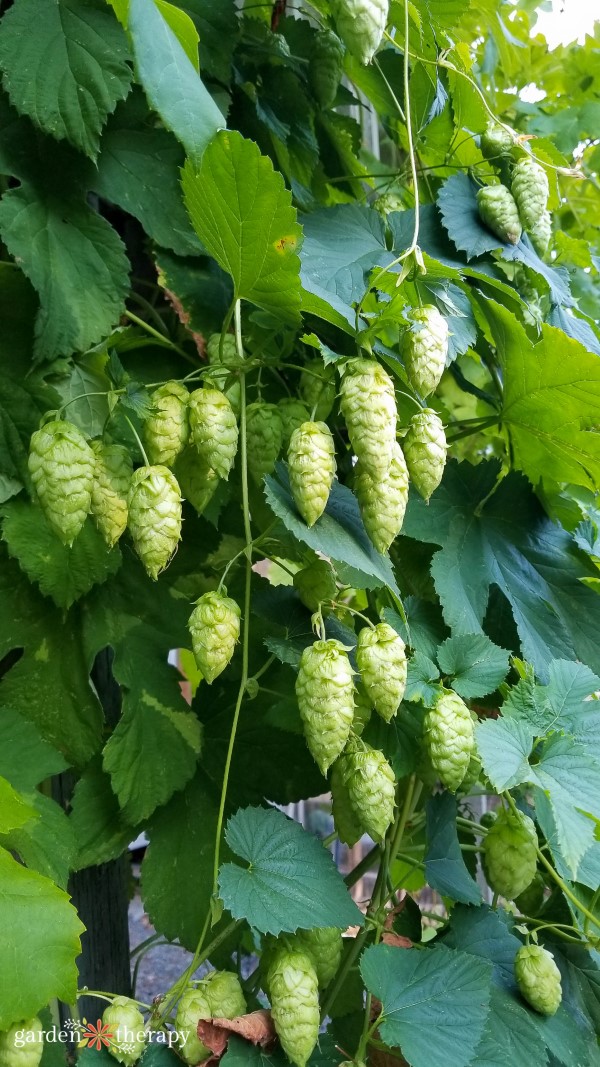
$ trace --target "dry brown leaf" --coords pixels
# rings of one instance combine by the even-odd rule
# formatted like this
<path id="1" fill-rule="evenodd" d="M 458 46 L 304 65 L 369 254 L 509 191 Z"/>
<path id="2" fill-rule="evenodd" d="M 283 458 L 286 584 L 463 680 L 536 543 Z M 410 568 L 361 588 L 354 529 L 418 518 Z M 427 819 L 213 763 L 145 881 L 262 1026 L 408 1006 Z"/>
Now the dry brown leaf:
<path id="1" fill-rule="evenodd" d="M 198 1037 L 216 1056 L 220 1056 L 226 1049 L 230 1033 L 234 1033 L 255 1045 L 266 1046 L 272 1043 L 276 1036 L 270 1012 L 262 1009 L 231 1020 L 220 1018 L 216 1018 L 199 1021 L 197 1029 Z"/>

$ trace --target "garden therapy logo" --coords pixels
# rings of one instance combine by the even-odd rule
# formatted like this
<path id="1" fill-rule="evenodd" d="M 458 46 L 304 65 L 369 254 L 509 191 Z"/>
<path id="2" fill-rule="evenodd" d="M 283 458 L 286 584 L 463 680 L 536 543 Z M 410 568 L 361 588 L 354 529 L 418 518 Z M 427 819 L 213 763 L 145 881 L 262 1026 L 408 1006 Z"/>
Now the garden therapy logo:
<path id="1" fill-rule="evenodd" d="M 81 1036 L 78 1042 L 78 1048 L 86 1047 L 95 1049 L 99 1051 L 104 1047 L 108 1049 L 113 1042 L 114 1036 L 113 1030 L 108 1024 L 104 1024 L 101 1019 L 98 1019 L 96 1025 L 89 1023 L 84 1019 L 82 1024 L 84 1029 L 81 1032 Z"/>

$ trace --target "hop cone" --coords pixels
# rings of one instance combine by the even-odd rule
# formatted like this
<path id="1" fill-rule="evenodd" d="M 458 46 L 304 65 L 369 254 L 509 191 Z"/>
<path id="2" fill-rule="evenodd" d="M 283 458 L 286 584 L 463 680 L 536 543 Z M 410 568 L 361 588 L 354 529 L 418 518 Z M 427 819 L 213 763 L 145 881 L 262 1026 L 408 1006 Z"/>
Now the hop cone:
<path id="1" fill-rule="evenodd" d="M 364 65 L 370 63 L 382 39 L 388 16 L 389 0 L 336 0 L 334 7 L 334 16 L 337 32 L 352 55 Z"/>
<path id="2" fill-rule="evenodd" d="M 183 497 L 189 501 L 198 514 L 202 514 L 212 498 L 218 486 L 220 480 L 218 476 L 198 453 L 195 447 L 190 445 L 181 454 L 178 458 L 175 465 L 175 471 Z"/>
<path id="3" fill-rule="evenodd" d="M 392 769 L 382 753 L 361 741 L 349 745 L 345 754 L 347 758 L 345 780 L 350 803 L 357 819 L 368 834 L 376 841 L 382 841 L 394 817 L 396 781 Z"/>
<path id="4" fill-rule="evenodd" d="M 270 994 L 272 1017 L 278 1037 L 287 1056 L 298 1067 L 305 1067 L 312 1053 L 318 1039 L 320 1020 L 317 974 L 310 955 L 298 949 L 280 948 L 275 954 L 268 971 L 267 982 Z"/>
<path id="5" fill-rule="evenodd" d="M 554 1015 L 560 1005 L 562 997 L 561 975 L 551 952 L 539 945 L 528 945 L 521 948 L 517 953 L 515 959 L 515 975 L 521 994 L 534 1010 L 548 1016 Z"/>
<path id="6" fill-rule="evenodd" d="M 319 987 L 323 989 L 327 987 L 337 972 L 341 961 L 343 947 L 342 932 L 339 928 L 328 927 L 309 930 L 298 930 L 294 939 L 294 946 L 307 953 L 311 958 L 316 971 Z"/>
<path id="7" fill-rule="evenodd" d="M 387 372 L 374 360 L 356 359 L 349 363 L 343 377 L 341 387 L 341 408 L 353 449 L 359 461 L 372 477 L 380 477 L 388 473 L 394 455 L 397 413 L 394 386 Z"/>
<path id="8" fill-rule="evenodd" d="M 409 475 L 403 452 L 396 441 L 392 453 L 392 459 L 388 472 L 381 477 L 375 476 L 359 462 L 355 469 L 355 489 L 365 528 L 375 548 L 382 553 L 386 552 L 401 529 L 408 499 L 409 485 Z"/>
<path id="9" fill-rule="evenodd" d="M 343 71 L 344 48 L 338 36 L 329 30 L 324 30 L 316 34 L 309 65 L 309 81 L 314 96 L 321 108 L 329 109 L 335 102 Z"/>
<path id="10" fill-rule="evenodd" d="M 128 496 L 128 525 L 136 551 L 149 575 L 154 579 L 166 567 L 174 552 L 180 539 L 182 515 L 180 489 L 174 474 L 166 466 L 143 466 L 133 473 Z"/>
<path id="11" fill-rule="evenodd" d="M 346 745 L 352 724 L 354 712 L 353 683 L 353 671 L 344 646 L 337 640 L 320 640 L 305 649 L 301 657 L 296 685 L 296 692 L 308 747 L 323 774 L 340 754 Z"/>
<path id="12" fill-rule="evenodd" d="M 190 393 L 189 402 L 190 423 L 192 440 L 205 463 L 222 479 L 227 480 L 236 455 L 238 440 L 238 430 L 235 415 L 227 397 L 216 389 L 202 388 Z"/>
<path id="13" fill-rule="evenodd" d="M 133 472 L 131 457 L 127 449 L 118 444 L 105 444 L 99 439 L 92 442 L 91 446 L 95 454 L 95 465 L 91 501 L 91 513 L 99 530 L 107 544 L 112 547 L 118 540 L 126 528 L 128 516 L 127 498 Z"/>
<path id="14" fill-rule="evenodd" d="M 226 334 L 223 342 L 222 359 L 220 346 L 221 334 L 212 334 L 208 341 L 206 349 L 209 363 L 216 371 L 210 375 L 210 382 L 223 392 L 229 401 L 236 415 L 240 413 L 241 395 L 241 386 L 239 380 L 230 381 L 230 384 L 225 384 L 231 375 L 231 370 L 239 364 L 235 338 L 231 334 Z"/>
<path id="15" fill-rule="evenodd" d="M 539 219 L 529 230 L 529 235 L 535 249 L 540 256 L 544 257 L 548 251 L 552 235 L 552 218 L 550 212 L 544 210 Z"/>
<path id="16" fill-rule="evenodd" d="M 426 409 L 411 418 L 407 434 L 404 439 L 404 454 L 410 478 L 420 495 L 427 501 L 441 482 L 446 461 L 447 444 L 442 421 L 433 409 Z"/>
<path id="17" fill-rule="evenodd" d="M 513 144 L 513 137 L 509 131 L 500 124 L 490 123 L 482 135 L 480 145 L 483 155 L 490 160 L 498 160 L 510 154 Z"/>
<path id="18" fill-rule="evenodd" d="M 407 333 L 404 348 L 405 365 L 411 387 L 421 396 L 425 397 L 435 390 L 444 372 L 448 350 L 448 322 L 432 304 L 412 310 L 411 316 L 415 326 Z"/>
<path id="19" fill-rule="evenodd" d="M 523 813 L 501 808 L 495 821 L 485 837 L 484 846 L 484 868 L 487 880 L 494 891 L 509 900 L 513 900 L 527 889 L 535 877 L 537 866 L 537 835 L 533 821 Z"/>
<path id="20" fill-rule="evenodd" d="M 110 1044 L 108 1050 L 115 1059 L 129 1067 L 139 1059 L 146 1046 L 144 1018 L 133 1001 L 126 997 L 118 996 L 113 1001 L 105 1010 L 102 1017 L 103 1024 L 109 1028 L 111 1032 Z"/>
<path id="21" fill-rule="evenodd" d="M 373 628 L 366 626 L 360 631 L 356 654 L 357 663 L 361 678 L 375 710 L 386 722 L 390 721 L 397 711 L 405 691 L 407 675 L 407 663 L 404 642 L 393 628 L 383 621 Z"/>
<path id="22" fill-rule="evenodd" d="M 336 390 L 334 379 L 334 369 L 330 366 L 325 366 L 321 360 L 316 359 L 309 362 L 301 374 L 299 388 L 301 399 L 311 413 L 311 417 L 318 421 L 325 421 L 331 412 L 335 400 Z"/>
<path id="23" fill-rule="evenodd" d="M 189 436 L 188 402 L 189 396 L 188 390 L 176 381 L 169 381 L 155 390 L 151 396 L 153 410 L 143 427 L 144 444 L 151 464 L 171 466 L 186 444 Z"/>
<path id="24" fill-rule="evenodd" d="M 499 240 L 513 244 L 517 244 L 521 236 L 522 228 L 519 214 L 519 210 L 511 192 L 503 185 L 496 185 L 482 187 L 477 194 L 477 200 L 480 217 L 485 224 Z"/>
<path id="25" fill-rule="evenodd" d="M 197 1025 L 200 1020 L 212 1018 L 211 1008 L 205 990 L 201 988 L 189 990 L 183 994 L 178 1005 L 175 1022 L 175 1029 L 185 1036 L 185 1044 L 182 1042 L 178 1050 L 181 1057 L 190 1065 L 195 1065 L 211 1057 L 211 1051 L 200 1040 L 197 1035 Z"/>
<path id="26" fill-rule="evenodd" d="M 283 443 L 284 447 L 288 447 L 292 432 L 305 422 L 309 421 L 309 413 L 307 408 L 303 402 L 292 397 L 286 397 L 279 401 L 277 406 L 281 417 L 283 429 Z"/>
<path id="27" fill-rule="evenodd" d="M 443 784 L 452 792 L 456 792 L 465 777 L 474 748 L 474 733 L 471 713 L 459 696 L 452 691 L 442 690 L 433 707 L 429 709 L 425 718 L 425 737 L 431 761 Z"/>
<path id="28" fill-rule="evenodd" d="M 538 224 L 546 210 L 549 192 L 549 182 L 545 171 L 532 157 L 526 157 L 517 163 L 512 173 L 511 189 L 523 227 L 529 230 Z"/>
<path id="29" fill-rule="evenodd" d="M 41 1020 L 36 1016 L 25 1021 L 15 1023 L 9 1030 L 0 1033 L 0 1067 L 38 1067 L 44 1051 L 43 1028 Z M 18 1047 L 15 1043 L 17 1039 L 16 1034 L 24 1030 L 26 1041 L 24 1047 Z"/>
<path id="30" fill-rule="evenodd" d="M 355 686 L 355 699 L 354 716 L 352 729 L 356 736 L 361 736 L 369 722 L 371 718 L 373 708 L 363 683 L 359 680 Z"/>
<path id="31" fill-rule="evenodd" d="M 394 212 L 401 211 L 405 208 L 401 197 L 397 193 L 390 191 L 379 196 L 373 203 L 373 208 L 379 212 L 386 219 L 387 215 Z"/>
<path id="32" fill-rule="evenodd" d="M 298 509 L 308 526 L 312 526 L 320 517 L 325 509 L 328 500 L 336 469 L 335 448 L 332 434 L 324 422 L 306 422 L 293 432 L 288 449 L 289 478 L 293 497 Z"/>
<path id="33" fill-rule="evenodd" d="M 364 831 L 358 817 L 354 810 L 351 802 L 347 784 L 348 764 L 348 758 L 344 752 L 335 762 L 331 772 L 330 785 L 332 800 L 332 813 L 336 832 L 340 841 L 352 847 L 358 842 Z"/>
<path id="34" fill-rule="evenodd" d="M 209 685 L 226 669 L 233 655 L 240 631 L 240 608 L 234 600 L 215 591 L 211 591 L 202 595 L 197 602 L 188 622 L 196 664 Z"/>
<path id="35" fill-rule="evenodd" d="M 257 484 L 261 483 L 265 475 L 272 473 L 277 459 L 281 450 L 283 437 L 283 424 L 279 410 L 276 405 L 259 401 L 248 406 L 246 414 L 246 431 L 248 466 L 251 476 Z"/>
<path id="36" fill-rule="evenodd" d="M 544 903 L 545 895 L 545 883 L 543 878 L 539 871 L 536 871 L 534 878 L 528 887 L 516 898 L 514 902 L 522 914 L 528 916 L 536 916 L 540 911 Z"/>
<path id="37" fill-rule="evenodd" d="M 211 1011 L 211 1017 L 233 1019 L 246 1013 L 247 1007 L 241 984 L 236 974 L 228 971 L 212 971 L 203 982 L 201 987 L 207 998 Z"/>
<path id="38" fill-rule="evenodd" d="M 312 612 L 316 612 L 322 603 L 335 598 L 337 591 L 337 586 L 335 576 L 330 564 L 326 560 L 317 559 L 313 562 L 294 574 L 293 583 L 303 604 Z"/>
<path id="39" fill-rule="evenodd" d="M 95 454 L 78 427 L 66 421 L 56 420 L 47 423 L 31 436 L 28 465 L 34 488 L 46 517 L 65 545 L 71 545 L 81 529 L 90 510 L 95 467 Z"/>

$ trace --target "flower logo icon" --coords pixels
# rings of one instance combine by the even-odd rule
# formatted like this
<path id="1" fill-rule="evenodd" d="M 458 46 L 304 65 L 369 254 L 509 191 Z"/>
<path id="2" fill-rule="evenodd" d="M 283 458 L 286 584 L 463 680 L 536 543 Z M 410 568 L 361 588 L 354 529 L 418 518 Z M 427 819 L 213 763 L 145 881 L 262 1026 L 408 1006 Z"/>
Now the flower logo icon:
<path id="1" fill-rule="evenodd" d="M 84 1019 L 82 1032 L 78 1047 L 82 1047 L 86 1046 L 100 1051 L 103 1047 L 110 1048 L 114 1034 L 109 1025 L 103 1023 L 101 1019 L 98 1019 L 96 1025 L 89 1023 Z"/>

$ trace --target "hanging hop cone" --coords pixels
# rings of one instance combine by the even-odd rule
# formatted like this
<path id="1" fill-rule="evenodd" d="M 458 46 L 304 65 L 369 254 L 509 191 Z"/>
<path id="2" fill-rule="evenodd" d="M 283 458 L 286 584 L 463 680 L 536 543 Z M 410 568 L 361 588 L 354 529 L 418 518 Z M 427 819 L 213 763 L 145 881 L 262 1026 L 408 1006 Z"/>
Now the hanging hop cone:
<path id="1" fill-rule="evenodd" d="M 189 399 L 190 428 L 193 442 L 205 463 L 223 480 L 227 480 L 237 452 L 238 438 L 238 430 L 235 415 L 227 397 L 216 389 L 208 388 L 200 388 L 191 393 Z"/>
<path id="2" fill-rule="evenodd" d="M 325 366 L 321 360 L 315 359 L 308 362 L 300 377 L 299 390 L 301 398 L 314 419 L 318 421 L 325 421 L 331 412 L 335 399 L 336 391 L 333 366 Z"/>
<path id="3" fill-rule="evenodd" d="M 494 892 L 499 894 L 508 900 L 513 900 L 527 889 L 535 877 L 537 866 L 537 834 L 533 821 L 523 813 L 504 809 L 500 809 L 498 816 L 484 839 L 483 865 L 487 880 Z"/>
<path id="4" fill-rule="evenodd" d="M 402 528 L 409 492 L 409 474 L 404 455 L 396 441 L 392 451 L 392 459 L 388 472 L 382 477 L 374 476 L 361 463 L 357 463 L 355 470 L 355 490 L 366 531 L 375 548 L 381 553 L 386 552 Z"/>
<path id="5" fill-rule="evenodd" d="M 404 695 L 407 677 L 407 662 L 404 643 L 395 630 L 387 623 L 381 622 L 373 628 L 366 626 L 359 633 L 356 655 L 356 659 L 362 682 L 376 712 L 388 723 L 396 713 Z"/>
<path id="6" fill-rule="evenodd" d="M 175 1021 L 175 1028 L 184 1039 L 178 1049 L 180 1056 L 192 1067 L 208 1059 L 213 1054 L 200 1040 L 197 1035 L 198 1022 L 203 1019 L 210 1019 L 212 1015 L 211 1008 L 204 989 L 188 989 L 179 1000 Z"/>
<path id="7" fill-rule="evenodd" d="M 552 235 L 552 218 L 550 213 L 546 209 L 541 215 L 537 223 L 530 227 L 529 235 L 536 252 L 543 258 L 548 252 Z"/>
<path id="8" fill-rule="evenodd" d="M 322 422 L 305 422 L 293 432 L 288 451 L 289 478 L 293 497 L 298 509 L 308 526 L 312 526 L 320 518 L 326 507 L 336 470 L 335 447 L 332 435 L 326 424 Z"/>
<path id="9" fill-rule="evenodd" d="M 343 71 L 344 48 L 338 36 L 329 30 L 324 30 L 316 33 L 309 63 L 309 80 L 313 95 L 322 109 L 329 109 L 334 105 L 337 95 Z"/>
<path id="10" fill-rule="evenodd" d="M 200 987 L 206 995 L 211 1011 L 211 1017 L 218 1018 L 234 1019 L 246 1013 L 247 1007 L 243 991 L 238 976 L 232 972 L 226 971 L 211 971 L 203 981 Z"/>
<path id="11" fill-rule="evenodd" d="M 459 788 L 466 774 L 475 745 L 473 723 L 470 711 L 458 695 L 451 690 L 442 690 L 433 707 L 428 710 L 425 717 L 425 738 L 432 764 L 446 788 L 454 792 Z"/>
<path id="12" fill-rule="evenodd" d="M 337 640 L 320 640 L 303 650 L 296 685 L 296 692 L 308 747 L 323 775 L 346 746 L 352 724 L 354 712 L 353 681 L 353 671 L 345 647 Z"/>
<path id="13" fill-rule="evenodd" d="M 348 363 L 341 383 L 341 408 L 353 449 L 359 461 L 372 477 L 383 476 L 388 473 L 394 454 L 396 434 L 397 410 L 393 383 L 386 371 L 375 361 L 360 358 Z"/>
<path id="14" fill-rule="evenodd" d="M 336 0 L 333 13 L 337 32 L 350 53 L 364 65 L 370 63 L 381 42 L 386 27 L 388 16 L 389 0 Z"/>
<path id="15" fill-rule="evenodd" d="M 256 484 L 260 484 L 265 476 L 272 473 L 281 450 L 283 437 L 283 425 L 280 413 L 276 405 L 258 401 L 248 406 L 246 416 L 247 459 L 249 472 Z"/>
<path id="16" fill-rule="evenodd" d="M 522 229 L 518 207 L 511 192 L 503 185 L 495 185 L 482 187 L 477 194 L 477 201 L 479 213 L 483 222 L 499 240 L 506 243 L 517 244 L 521 237 Z"/>
<path id="17" fill-rule="evenodd" d="M 352 730 L 356 736 L 361 736 L 369 722 L 371 718 L 373 707 L 362 681 L 358 680 L 355 685 L 355 699 L 354 716 Z"/>
<path id="18" fill-rule="evenodd" d="M 410 478 L 419 493 L 427 502 L 441 482 L 446 462 L 447 443 L 442 421 L 433 409 L 425 409 L 411 419 L 407 433 L 404 439 L 404 454 Z"/>
<path id="19" fill-rule="evenodd" d="M 495 160 L 499 161 L 509 155 L 513 146 L 514 140 L 513 136 L 508 129 L 501 125 L 496 123 L 489 123 L 481 137 L 480 145 L 482 153 L 486 159 L 493 161 Z"/>
<path id="20" fill-rule="evenodd" d="M 410 313 L 414 324 L 406 335 L 403 349 L 406 369 L 410 385 L 422 397 L 427 396 L 437 388 L 445 368 L 448 351 L 448 337 L 449 333 L 447 321 L 434 305 L 427 305 L 421 308 L 416 308 Z"/>
<path id="21" fill-rule="evenodd" d="M 91 501 L 91 513 L 98 529 L 107 544 L 111 547 L 117 542 L 126 528 L 128 516 L 127 497 L 133 473 L 132 460 L 127 448 L 115 443 L 107 444 L 98 439 L 90 442 L 95 455 L 95 465 Z"/>
<path id="22" fill-rule="evenodd" d="M 559 1008 L 562 998 L 561 976 L 552 953 L 541 946 L 532 944 L 521 948 L 517 953 L 515 959 L 515 975 L 521 994 L 534 1010 L 546 1016 L 554 1015 Z"/>
<path id="23" fill-rule="evenodd" d="M 187 389 L 176 381 L 169 381 L 152 392 L 152 413 L 144 423 L 143 434 L 146 451 L 151 464 L 171 466 L 186 445 L 189 435 L 188 402 L 189 394 Z"/>
<path id="24" fill-rule="evenodd" d="M 127 1067 L 131 1067 L 140 1057 L 146 1046 L 145 1025 L 143 1016 L 136 1006 L 135 1002 L 126 997 L 117 996 L 105 1010 L 102 1017 L 103 1024 L 110 1029 L 111 1035 L 108 1051 L 114 1058 Z"/>
<path id="25" fill-rule="evenodd" d="M 80 531 L 90 511 L 95 468 L 96 464 L 94 452 L 79 429 L 71 423 L 63 420 L 55 420 L 47 423 L 31 436 L 28 466 L 34 488 L 46 517 L 64 544 L 71 545 Z"/>
<path id="26" fill-rule="evenodd" d="M 367 745 L 362 741 L 350 741 L 345 754 L 347 758 L 345 780 L 351 805 L 355 815 L 365 831 L 376 841 L 383 841 L 388 828 L 393 821 L 394 815 L 396 782 L 394 774 L 383 753 Z"/>
<path id="27" fill-rule="evenodd" d="M 39 1017 L 34 1017 L 25 1021 L 17 1022 L 6 1031 L 0 1033 L 0 1067 L 39 1067 L 44 1050 L 43 1025 Z M 23 1038 L 26 1043 L 20 1048 L 16 1043 Z"/>
<path id="28" fill-rule="evenodd" d="M 310 955 L 304 951 L 282 947 L 275 952 L 266 978 L 270 994 L 272 1019 L 284 1052 L 296 1067 L 305 1067 L 315 1047 L 318 1038 L 320 1021 L 317 974 Z"/>
<path id="29" fill-rule="evenodd" d="M 188 445 L 177 459 L 174 470 L 184 498 L 188 500 L 198 514 L 202 514 L 210 502 L 219 484 L 219 477 L 199 454 L 194 446 Z"/>
<path id="30" fill-rule="evenodd" d="M 293 431 L 304 423 L 309 421 L 309 413 L 305 404 L 301 401 L 292 397 L 286 397 L 279 401 L 277 405 L 282 420 L 283 432 L 283 445 L 287 448 Z"/>
<path id="31" fill-rule="evenodd" d="M 156 579 L 158 575 L 167 565 L 176 549 L 181 533 L 182 512 L 180 488 L 173 473 L 166 466 L 143 466 L 133 473 L 128 496 L 128 525 L 136 551 L 150 577 Z"/>
<path id="32" fill-rule="evenodd" d="M 199 598 L 190 617 L 188 625 L 192 639 L 193 652 L 198 668 L 209 685 L 225 670 L 232 658 L 239 637 L 241 613 L 238 605 L 234 600 L 215 591 L 209 591 Z"/>
<path id="33" fill-rule="evenodd" d="M 210 374 L 210 382 L 226 395 L 235 414 L 239 416 L 241 401 L 241 385 L 239 380 L 231 380 L 232 369 L 239 364 L 235 338 L 229 334 L 225 335 L 223 344 L 222 355 L 220 344 L 221 334 L 214 334 L 208 339 L 206 350 L 210 367 L 215 367 L 215 372 Z"/>
<path id="34" fill-rule="evenodd" d="M 326 560 L 317 559 L 294 574 L 293 584 L 303 604 L 313 613 L 317 611 L 322 603 L 335 599 L 337 591 L 337 585 L 335 575 L 331 566 Z"/>
<path id="35" fill-rule="evenodd" d="M 310 956 L 316 971 L 319 986 L 322 990 L 327 987 L 337 972 L 341 961 L 343 947 L 342 932 L 339 928 L 330 927 L 307 930 L 298 930 L 294 937 L 294 946 L 305 952 Z"/>
<path id="36" fill-rule="evenodd" d="M 347 778 L 349 771 L 348 758 L 344 752 L 335 762 L 331 771 L 330 784 L 332 803 L 332 813 L 336 832 L 340 841 L 350 847 L 354 846 L 360 839 L 363 833 L 362 825 L 351 803 L 347 782 Z"/>
<path id="37" fill-rule="evenodd" d="M 511 189 L 523 227 L 528 230 L 538 225 L 546 210 L 549 193 L 549 182 L 545 171 L 532 157 L 525 157 L 516 164 L 512 173 Z"/>

